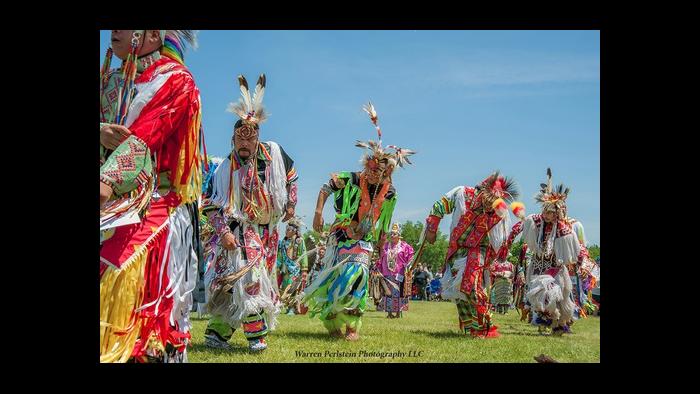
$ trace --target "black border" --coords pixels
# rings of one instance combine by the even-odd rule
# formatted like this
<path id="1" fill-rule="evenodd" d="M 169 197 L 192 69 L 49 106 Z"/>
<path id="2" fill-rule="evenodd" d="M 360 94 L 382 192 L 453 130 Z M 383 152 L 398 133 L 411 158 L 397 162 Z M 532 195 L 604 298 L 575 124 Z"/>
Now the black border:
<path id="1" fill-rule="evenodd" d="M 80 34 L 81 39 L 71 43 L 68 59 L 66 46 L 44 55 L 61 60 L 56 74 L 72 76 L 58 80 L 67 85 L 61 89 L 70 103 L 70 114 L 64 113 L 55 118 L 69 125 L 64 138 L 41 155 L 45 157 L 61 157 L 61 152 L 75 156 L 68 172 L 61 172 L 52 191 L 58 198 L 54 209 L 68 211 L 52 228 L 56 252 L 63 268 L 53 273 L 55 282 L 62 283 L 53 290 L 56 298 L 68 303 L 69 307 L 59 306 L 54 317 L 46 318 L 53 322 L 60 322 L 62 335 L 66 334 L 63 346 L 70 348 L 67 355 L 76 358 L 77 364 L 100 365 L 99 370 L 124 373 L 130 366 L 107 366 L 98 364 L 95 316 L 99 307 L 97 265 L 90 271 L 86 262 L 96 258 L 97 248 L 80 246 L 91 243 L 97 246 L 98 201 L 96 188 L 91 187 L 100 167 L 87 165 L 89 152 L 94 152 L 92 163 L 96 163 L 98 136 L 88 137 L 89 130 L 97 128 L 97 101 L 91 92 L 96 92 L 98 85 L 97 70 L 103 54 L 99 53 L 99 30 L 107 26 L 149 23 L 192 26 L 198 29 L 436 29 L 444 30 L 479 29 L 588 29 L 601 30 L 601 244 L 605 244 L 604 261 L 610 260 L 610 270 L 604 269 L 607 285 L 604 294 L 606 315 L 601 337 L 601 364 L 621 360 L 617 347 L 619 338 L 631 334 L 625 328 L 629 316 L 622 313 L 626 291 L 622 286 L 630 280 L 622 266 L 626 257 L 622 252 L 625 243 L 619 241 L 618 220 L 615 215 L 616 174 L 620 169 L 615 161 L 627 141 L 621 144 L 615 131 L 620 124 L 612 103 L 624 89 L 617 81 L 620 74 L 615 65 L 626 43 L 600 14 L 589 16 L 571 15 L 557 16 L 493 13 L 487 17 L 477 12 L 438 9 L 438 15 L 423 14 L 417 7 L 415 15 L 379 15 L 360 4 L 355 4 L 356 11 L 331 16 L 303 15 L 265 15 L 263 22 L 251 16 L 255 12 L 243 12 L 247 17 L 236 18 L 223 11 L 215 15 L 165 16 L 144 16 L 129 14 L 123 18 L 109 11 L 70 26 L 90 34 Z M 322 374 L 341 376 L 351 370 L 369 374 L 381 367 L 381 380 L 400 371 L 407 372 L 412 368 L 419 368 L 427 373 L 459 373 L 463 368 L 475 373 L 506 372 L 512 368 L 530 374 L 531 364 L 385 364 L 381 366 L 370 364 L 317 364 L 329 369 Z M 264 365 L 252 364 L 191 364 L 174 368 L 206 368 L 206 374 L 262 372 L 286 375 L 295 372 L 296 366 L 282 364 Z M 575 375 L 585 375 L 601 368 L 594 365 L 577 365 Z M 162 367 L 142 366 L 138 368 L 149 373 Z M 50 168 L 40 165 L 40 173 L 51 174 Z M 399 368 L 394 371 L 383 371 L 385 368 Z M 309 371 L 305 365 L 298 371 Z"/>

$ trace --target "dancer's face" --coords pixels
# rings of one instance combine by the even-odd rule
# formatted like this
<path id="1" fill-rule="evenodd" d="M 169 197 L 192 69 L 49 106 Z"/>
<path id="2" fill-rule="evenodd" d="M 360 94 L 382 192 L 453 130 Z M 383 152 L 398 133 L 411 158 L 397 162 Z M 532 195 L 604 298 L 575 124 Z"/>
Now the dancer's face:
<path id="1" fill-rule="evenodd" d="M 131 48 L 131 42 L 134 30 L 112 30 L 111 37 L 111 41 L 113 52 L 119 59 L 124 60 L 127 58 Z M 138 48 L 137 53 L 139 55 L 147 54 L 159 49 L 161 45 L 160 33 L 159 30 L 145 30 L 145 40 L 143 35 L 139 36 L 137 47 Z"/>
<path id="2" fill-rule="evenodd" d="M 367 163 L 365 170 L 367 176 L 367 180 L 369 184 L 376 185 L 381 183 L 384 179 L 390 175 L 391 169 L 388 165 L 388 163 L 386 160 L 380 161 L 374 159 L 370 159 Z"/>
<path id="3" fill-rule="evenodd" d="M 319 259 L 322 259 L 325 255 L 326 250 L 325 246 L 321 246 L 320 248 L 319 246 L 318 253 Z"/>
<path id="4" fill-rule="evenodd" d="M 543 213 L 543 217 L 546 223 L 552 223 L 556 220 L 557 214 L 556 216 L 556 211 L 552 210 L 548 210 L 544 212 Z"/>
<path id="5" fill-rule="evenodd" d="M 293 227 L 289 226 L 288 226 L 286 230 L 286 237 L 288 238 L 292 238 L 296 236 L 296 231 Z"/>
<path id="6" fill-rule="evenodd" d="M 244 137 L 238 133 L 234 132 L 234 148 L 239 156 L 243 161 L 247 161 L 251 156 L 257 152 L 258 140 L 258 135 L 256 132 L 255 135 Z"/>
<path id="7" fill-rule="evenodd" d="M 393 244 L 395 244 L 399 242 L 400 238 L 400 234 L 396 233 L 392 233 L 391 236 L 391 240 Z"/>
<path id="8" fill-rule="evenodd" d="M 491 212 L 495 209 L 493 209 L 493 204 L 497 199 L 498 197 L 492 194 L 486 194 L 482 193 L 482 202 L 484 207 L 487 212 Z"/>

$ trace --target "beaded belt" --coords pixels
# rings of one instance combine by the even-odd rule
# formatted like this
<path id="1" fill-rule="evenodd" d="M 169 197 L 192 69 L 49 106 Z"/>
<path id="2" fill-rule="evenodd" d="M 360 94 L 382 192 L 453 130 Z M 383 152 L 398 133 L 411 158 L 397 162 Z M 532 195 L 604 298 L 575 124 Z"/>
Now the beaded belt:
<path id="1" fill-rule="evenodd" d="M 368 266 L 370 258 L 370 253 L 366 250 L 361 247 L 359 242 L 349 248 L 341 248 L 338 250 L 337 261 L 358 262 Z"/>
<path id="2" fill-rule="evenodd" d="M 369 254 L 363 253 L 344 253 L 346 254 L 339 253 L 337 257 L 338 261 L 345 261 L 349 263 L 360 263 L 364 265 L 369 266 L 369 261 L 370 259 Z"/>

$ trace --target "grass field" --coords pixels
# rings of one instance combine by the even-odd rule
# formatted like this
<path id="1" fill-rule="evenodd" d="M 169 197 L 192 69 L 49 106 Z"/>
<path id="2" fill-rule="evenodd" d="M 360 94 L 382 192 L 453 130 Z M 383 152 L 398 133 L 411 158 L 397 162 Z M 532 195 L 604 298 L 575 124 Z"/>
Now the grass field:
<path id="1" fill-rule="evenodd" d="M 460 333 L 458 329 L 456 306 L 449 302 L 410 301 L 409 311 L 400 319 L 387 319 L 384 312 L 375 312 L 373 307 L 364 315 L 360 341 L 350 342 L 343 339 L 330 339 L 318 318 L 311 319 L 308 315 L 289 316 L 280 314 L 278 328 L 267 337 L 269 348 L 261 354 L 248 354 L 247 343 L 241 329 L 237 330 L 230 342 L 235 349 L 231 350 L 210 349 L 204 346 L 203 335 L 208 319 L 200 319 L 193 313 L 192 343 L 188 349 L 190 362 L 217 363 L 278 362 L 343 362 L 347 363 L 366 362 L 501 362 L 534 363 L 533 356 L 545 353 L 560 362 L 600 362 L 600 320 L 597 316 L 578 320 L 572 328 L 573 334 L 566 334 L 562 337 L 543 336 L 538 334 L 537 327 L 519 321 L 518 312 L 511 310 L 506 315 L 494 314 L 495 324 L 499 326 L 500 337 L 492 339 L 473 339 Z"/>

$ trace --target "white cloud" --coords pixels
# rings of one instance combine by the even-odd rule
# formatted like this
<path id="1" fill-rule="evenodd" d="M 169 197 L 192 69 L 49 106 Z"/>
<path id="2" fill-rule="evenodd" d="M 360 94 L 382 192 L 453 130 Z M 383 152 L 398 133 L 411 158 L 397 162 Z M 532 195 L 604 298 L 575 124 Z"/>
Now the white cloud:
<path id="1" fill-rule="evenodd" d="M 480 51 L 461 56 L 454 56 L 446 60 L 443 66 L 445 72 L 442 76 L 444 81 L 455 83 L 465 86 L 507 86 L 529 84 L 569 82 L 594 82 L 600 80 L 600 63 L 598 54 L 588 55 L 522 51 Z"/>

